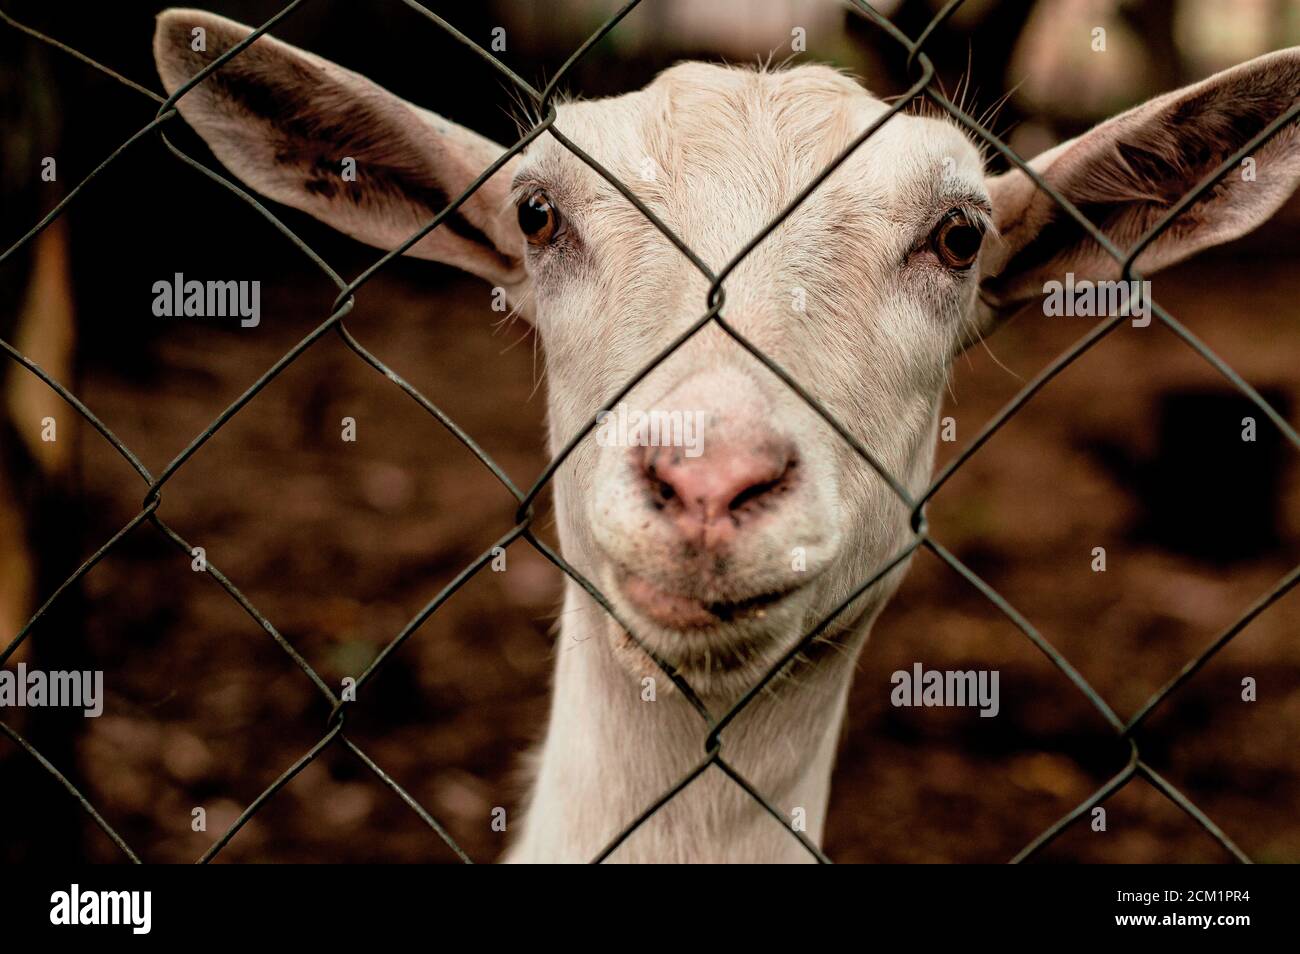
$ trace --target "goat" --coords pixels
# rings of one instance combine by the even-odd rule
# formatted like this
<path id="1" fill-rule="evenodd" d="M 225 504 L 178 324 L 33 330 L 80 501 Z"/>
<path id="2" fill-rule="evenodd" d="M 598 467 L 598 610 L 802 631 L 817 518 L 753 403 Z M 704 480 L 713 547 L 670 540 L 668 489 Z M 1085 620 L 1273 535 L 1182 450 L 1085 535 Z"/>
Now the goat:
<path id="1" fill-rule="evenodd" d="M 666 682 L 648 703 L 643 681 L 661 674 L 642 646 L 673 667 L 714 712 L 734 701 L 911 538 L 908 508 L 880 476 L 797 394 L 714 323 L 705 326 L 626 395 L 631 413 L 705 422 L 699 454 L 642 439 L 581 441 L 553 480 L 561 553 L 602 591 L 639 642 L 573 581 L 566 583 L 551 710 L 523 823 L 506 861 L 586 861 L 703 758 L 701 722 L 684 695 Z M 942 393 L 952 359 L 1065 272 L 1096 280 L 1118 270 L 1114 260 L 1019 168 L 989 178 L 981 152 L 951 119 L 898 113 L 865 142 L 725 278 L 725 320 L 808 389 L 910 494 L 920 494 L 931 474 Z M 550 451 L 555 455 L 648 360 L 705 313 L 709 280 L 613 186 L 547 134 L 506 164 L 407 254 L 456 265 L 502 289 L 545 343 Z M 718 268 L 759 232 L 888 106 L 837 70 L 816 64 L 769 71 L 686 62 L 666 70 L 644 89 L 608 99 L 562 103 L 555 126 L 619 178 L 704 262 Z M 176 105 L 221 161 L 247 186 L 377 248 L 391 250 L 414 234 L 505 151 L 499 144 L 400 99 L 359 75 L 265 35 L 187 92 Z M 1174 203 L 1294 103 L 1300 93 L 1300 48 L 1272 53 L 1130 110 L 1033 159 L 1033 170 L 1126 250 Z M 820 841 L 853 662 L 908 565 L 904 560 L 852 603 L 725 731 L 727 761 L 778 807 L 803 810 L 809 839 Z M 809 860 L 800 843 L 722 772 L 709 769 L 663 806 L 611 855 L 613 861 L 779 862 Z M 1255 228 L 1292 193 L 1300 173 L 1294 123 L 1257 150 L 1255 178 L 1230 173 L 1147 246 L 1136 264 L 1146 274 Z M 169 94 L 246 36 L 250 28 L 197 10 L 169 10 L 159 17 L 153 49 Z M 343 159 L 355 159 L 355 182 L 340 176 Z M 206 30 L 206 49 L 192 49 L 192 30 Z"/>

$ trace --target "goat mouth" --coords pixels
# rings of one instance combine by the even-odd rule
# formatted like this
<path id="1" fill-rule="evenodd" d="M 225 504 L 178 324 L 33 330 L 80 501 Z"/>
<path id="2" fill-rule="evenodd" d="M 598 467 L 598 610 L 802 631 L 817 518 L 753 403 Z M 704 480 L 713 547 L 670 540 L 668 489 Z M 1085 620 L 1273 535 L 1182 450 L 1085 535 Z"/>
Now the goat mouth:
<path id="1" fill-rule="evenodd" d="M 627 602 L 641 615 L 652 622 L 668 629 L 681 631 L 710 629 L 728 624 L 741 624 L 764 619 L 770 610 L 799 588 L 789 587 L 765 592 L 738 600 L 711 600 L 695 598 L 663 590 L 641 577 L 629 573 L 621 576 L 620 588 Z"/>

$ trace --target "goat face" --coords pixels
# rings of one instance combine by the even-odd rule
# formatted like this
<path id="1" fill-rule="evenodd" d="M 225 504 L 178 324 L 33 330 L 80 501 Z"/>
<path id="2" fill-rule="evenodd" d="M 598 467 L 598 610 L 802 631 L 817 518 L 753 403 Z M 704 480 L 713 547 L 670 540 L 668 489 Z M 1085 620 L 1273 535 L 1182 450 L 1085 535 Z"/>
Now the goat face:
<path id="1" fill-rule="evenodd" d="M 916 492 L 930 471 L 935 420 L 948 362 L 968 332 L 976 299 L 978 251 L 992 214 L 979 153 L 955 127 L 939 120 L 900 115 L 882 127 L 726 275 L 719 323 L 707 323 L 635 386 L 574 452 L 571 479 L 559 485 L 574 534 L 566 543 L 636 635 L 702 693 L 746 688 L 908 540 L 909 517 L 897 494 L 817 412 L 728 332 L 737 334 L 805 387 L 900 483 Z M 714 273 L 720 271 L 888 108 L 856 83 L 823 66 L 766 72 L 690 63 L 670 69 L 643 91 L 607 100 L 561 106 L 556 125 L 617 177 Z M 512 177 L 512 197 L 528 239 L 523 243 L 533 319 L 546 345 L 554 452 L 646 365 L 709 312 L 710 279 L 611 185 L 556 140 L 542 136 L 526 153 Z M 635 669 L 643 658 L 611 618 L 608 633 Z M 879 588 L 870 603 L 842 614 L 847 624 L 884 598 Z"/>

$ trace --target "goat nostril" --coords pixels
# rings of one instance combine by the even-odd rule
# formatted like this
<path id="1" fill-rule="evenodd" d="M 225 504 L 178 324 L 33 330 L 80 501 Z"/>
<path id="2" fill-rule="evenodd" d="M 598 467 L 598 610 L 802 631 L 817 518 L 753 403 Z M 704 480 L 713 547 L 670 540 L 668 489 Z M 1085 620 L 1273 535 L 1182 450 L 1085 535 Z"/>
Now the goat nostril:
<path id="1" fill-rule="evenodd" d="M 740 492 L 729 502 L 728 509 L 732 511 L 739 510 L 750 502 L 767 494 L 774 489 L 783 481 L 784 476 L 776 479 L 753 485 Z"/>
<path id="2" fill-rule="evenodd" d="M 671 482 L 659 473 L 656 467 L 655 457 L 652 457 L 645 465 L 645 476 L 656 507 L 661 509 L 678 496 L 677 492 Z"/>
<path id="3" fill-rule="evenodd" d="M 791 473 L 795 465 L 795 461 L 789 461 L 775 478 L 755 483 L 744 489 L 734 496 L 728 504 L 728 512 L 734 512 L 742 509 L 750 503 L 761 499 L 783 489 L 789 482 Z"/>

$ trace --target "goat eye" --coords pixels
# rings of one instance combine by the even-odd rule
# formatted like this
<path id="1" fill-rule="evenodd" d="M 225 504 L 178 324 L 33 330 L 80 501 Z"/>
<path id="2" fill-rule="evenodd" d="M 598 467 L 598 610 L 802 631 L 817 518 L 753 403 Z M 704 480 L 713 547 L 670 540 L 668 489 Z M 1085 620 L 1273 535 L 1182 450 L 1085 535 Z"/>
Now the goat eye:
<path id="1" fill-rule="evenodd" d="M 533 192 L 518 207 L 518 223 L 529 243 L 536 245 L 545 245 L 553 239 L 559 230 L 560 218 L 558 211 L 545 192 L 538 190 Z"/>
<path id="2" fill-rule="evenodd" d="M 952 211 L 940 222 L 931 235 L 931 245 L 938 258 L 946 267 L 956 270 L 965 270 L 973 264 L 979 252 L 983 237 L 983 231 L 964 214 L 959 211 Z"/>

